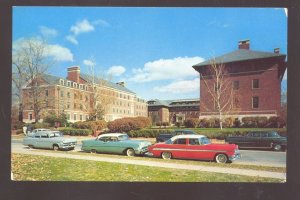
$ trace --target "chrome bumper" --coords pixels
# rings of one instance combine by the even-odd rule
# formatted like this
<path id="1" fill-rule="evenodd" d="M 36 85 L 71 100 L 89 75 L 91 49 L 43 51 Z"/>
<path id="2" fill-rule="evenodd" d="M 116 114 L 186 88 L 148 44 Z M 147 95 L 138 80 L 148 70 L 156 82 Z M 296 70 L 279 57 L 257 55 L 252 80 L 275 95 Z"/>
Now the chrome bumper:
<path id="1" fill-rule="evenodd" d="M 233 156 L 229 157 L 229 160 L 232 161 L 237 160 L 235 159 L 240 159 L 242 157 L 240 153 L 236 153 L 238 154 L 234 154 Z"/>

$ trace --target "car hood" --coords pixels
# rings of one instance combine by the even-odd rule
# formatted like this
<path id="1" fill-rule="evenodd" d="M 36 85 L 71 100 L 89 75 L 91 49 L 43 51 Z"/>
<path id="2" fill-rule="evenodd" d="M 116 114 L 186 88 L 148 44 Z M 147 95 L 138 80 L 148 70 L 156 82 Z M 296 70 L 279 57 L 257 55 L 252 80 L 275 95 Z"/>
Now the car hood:
<path id="1" fill-rule="evenodd" d="M 59 139 L 65 143 L 72 142 L 77 142 L 77 139 L 73 138 L 69 138 L 59 137 L 62 139 Z"/>
<path id="2" fill-rule="evenodd" d="M 131 144 L 135 144 L 139 145 L 148 146 L 152 144 L 151 142 L 144 140 L 124 140 L 120 142 Z"/>

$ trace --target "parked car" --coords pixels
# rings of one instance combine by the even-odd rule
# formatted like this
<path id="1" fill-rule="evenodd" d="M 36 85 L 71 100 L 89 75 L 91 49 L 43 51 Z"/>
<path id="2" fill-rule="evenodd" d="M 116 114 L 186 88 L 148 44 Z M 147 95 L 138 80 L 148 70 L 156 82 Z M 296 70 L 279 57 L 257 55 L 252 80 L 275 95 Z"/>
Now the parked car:
<path id="1" fill-rule="evenodd" d="M 287 138 L 285 137 L 280 136 L 277 132 L 273 131 L 265 132 L 267 131 L 256 131 L 254 132 L 250 132 L 248 133 L 244 136 L 235 136 L 227 137 L 225 138 L 225 142 L 231 144 L 236 144 L 241 148 L 253 148 L 268 149 L 272 149 L 276 151 L 278 151 L 285 150 L 287 145 Z"/>
<path id="2" fill-rule="evenodd" d="M 61 149 L 68 150 L 72 150 L 74 149 L 77 142 L 77 140 L 73 138 L 67 138 L 63 137 L 61 132 L 57 131 L 48 131 L 42 130 L 44 131 L 39 131 L 30 136 L 25 137 L 23 141 L 23 145 L 27 146 L 30 148 L 37 148 L 50 149 L 57 150 Z"/>
<path id="3" fill-rule="evenodd" d="M 143 140 L 131 140 L 127 134 L 123 133 L 108 133 L 106 134 L 102 134 L 95 139 L 82 141 L 82 150 L 94 153 L 98 152 L 105 153 L 124 154 L 128 156 L 133 156 L 137 154 L 142 155 L 148 151 L 148 146 L 150 146 L 151 142 Z"/>
<path id="4" fill-rule="evenodd" d="M 183 135 L 187 134 L 191 135 L 192 133 L 192 135 L 196 134 L 196 133 L 190 130 L 175 130 L 174 132 L 170 133 L 165 133 L 159 134 L 156 138 L 156 142 L 164 142 L 177 135 Z"/>
<path id="5" fill-rule="evenodd" d="M 202 135 L 178 135 L 173 137 L 167 141 L 163 143 L 157 143 L 149 147 L 148 146 L 148 151 L 153 154 L 154 157 L 161 157 L 164 159 L 169 159 L 174 158 L 185 159 L 206 160 L 215 161 L 218 163 L 226 163 L 232 161 L 241 157 L 241 155 L 237 145 L 233 144 L 212 144 L 206 136 Z"/>

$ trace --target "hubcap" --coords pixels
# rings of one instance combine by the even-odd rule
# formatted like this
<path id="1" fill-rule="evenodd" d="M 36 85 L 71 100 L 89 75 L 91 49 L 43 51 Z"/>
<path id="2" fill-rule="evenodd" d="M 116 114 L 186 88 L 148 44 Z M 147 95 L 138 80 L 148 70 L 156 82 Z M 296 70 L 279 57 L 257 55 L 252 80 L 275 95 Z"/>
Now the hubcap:
<path id="1" fill-rule="evenodd" d="M 226 163 L 227 161 L 227 157 L 225 155 L 221 154 L 219 155 L 218 155 L 216 160 L 217 160 L 218 163 Z"/>
<path id="2" fill-rule="evenodd" d="M 134 154 L 135 154 L 133 149 L 128 149 L 127 152 L 127 156 L 134 156 Z"/>
<path id="3" fill-rule="evenodd" d="M 168 152 L 163 152 L 162 156 L 164 160 L 165 159 L 170 159 L 171 158 L 171 154 Z"/>
<path id="4" fill-rule="evenodd" d="M 278 151 L 281 149 L 281 146 L 279 145 L 275 145 L 274 148 L 277 152 Z"/>

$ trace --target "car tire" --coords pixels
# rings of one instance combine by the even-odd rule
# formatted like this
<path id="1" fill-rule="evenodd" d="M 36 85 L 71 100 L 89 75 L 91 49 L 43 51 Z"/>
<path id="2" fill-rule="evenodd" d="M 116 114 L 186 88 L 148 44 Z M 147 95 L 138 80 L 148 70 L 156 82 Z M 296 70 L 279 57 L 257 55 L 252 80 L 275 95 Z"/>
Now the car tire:
<path id="1" fill-rule="evenodd" d="M 91 153 L 93 154 L 97 153 L 95 149 L 91 149 L 90 152 Z"/>
<path id="2" fill-rule="evenodd" d="M 126 151 L 126 155 L 130 157 L 131 157 L 135 156 L 135 152 L 134 149 L 130 148 L 129 147 Z"/>
<path id="3" fill-rule="evenodd" d="M 276 151 L 281 151 L 282 150 L 282 146 L 278 144 L 273 144 L 273 150 Z"/>
<path id="4" fill-rule="evenodd" d="M 163 152 L 161 155 L 162 158 L 166 160 L 168 160 L 172 158 L 172 154 L 169 152 Z"/>
<path id="5" fill-rule="evenodd" d="M 55 151 L 59 150 L 59 146 L 57 145 L 53 145 L 53 150 Z"/>
<path id="6" fill-rule="evenodd" d="M 33 149 L 34 148 L 33 145 L 28 145 L 28 146 L 29 149 Z"/>
<path id="7" fill-rule="evenodd" d="M 215 161 L 218 163 L 227 163 L 228 162 L 228 158 L 226 154 L 217 154 L 215 157 Z"/>

